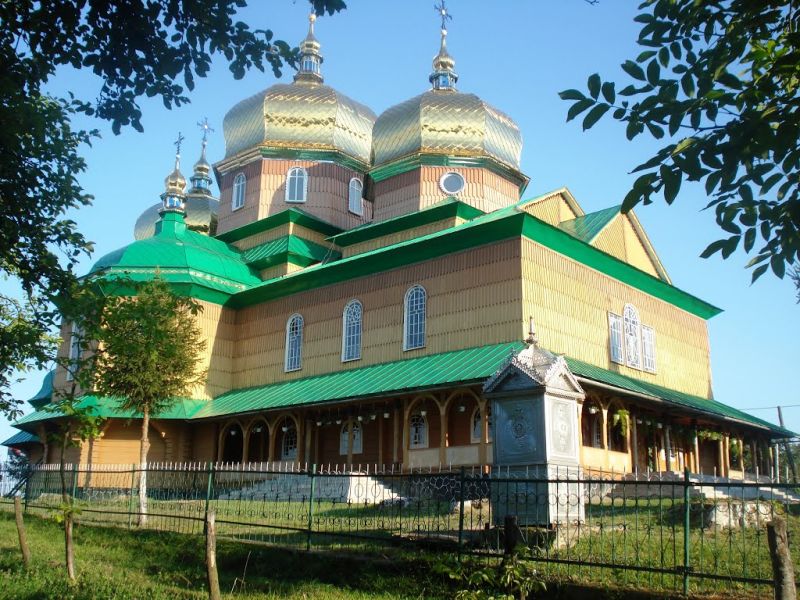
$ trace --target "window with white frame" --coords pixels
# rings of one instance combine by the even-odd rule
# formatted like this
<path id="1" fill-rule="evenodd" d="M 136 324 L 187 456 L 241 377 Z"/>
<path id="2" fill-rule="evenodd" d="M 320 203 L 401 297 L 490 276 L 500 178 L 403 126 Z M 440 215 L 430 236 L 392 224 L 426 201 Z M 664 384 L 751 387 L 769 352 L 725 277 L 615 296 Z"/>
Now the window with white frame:
<path id="1" fill-rule="evenodd" d="M 611 361 L 620 364 L 625 364 L 623 340 L 623 321 L 622 317 L 613 313 L 608 313 L 609 323 L 609 333 L 610 353 Z"/>
<path id="2" fill-rule="evenodd" d="M 281 447 L 281 460 L 294 460 L 297 458 L 298 444 L 297 430 L 294 423 L 284 425 L 282 429 L 284 429 Z"/>
<path id="3" fill-rule="evenodd" d="M 645 371 L 654 372 L 656 371 L 655 338 L 655 332 L 653 328 L 648 326 L 643 325 L 641 329 L 642 333 L 642 347 L 643 367 Z"/>
<path id="4" fill-rule="evenodd" d="M 404 308 L 404 350 L 410 350 L 425 347 L 426 323 L 426 291 L 421 285 L 415 285 L 408 290 L 405 297 Z"/>
<path id="5" fill-rule="evenodd" d="M 632 304 L 627 304 L 624 308 L 623 314 L 626 360 L 626 364 L 632 368 L 641 369 L 641 326 L 637 309 Z"/>
<path id="6" fill-rule="evenodd" d="M 482 421 L 480 408 L 476 408 L 472 416 L 471 439 L 471 443 L 480 443 L 482 436 Z"/>
<path id="7" fill-rule="evenodd" d="M 285 201 L 289 203 L 302 203 L 306 202 L 307 193 L 308 175 L 306 170 L 301 167 L 294 167 L 288 170 L 286 185 Z"/>
<path id="8" fill-rule="evenodd" d="M 361 359 L 362 331 L 362 319 L 363 309 L 361 303 L 357 300 L 351 300 L 345 307 L 343 314 L 342 353 L 342 362 L 356 360 Z"/>
<path id="9" fill-rule="evenodd" d="M 655 373 L 656 371 L 655 332 L 653 328 L 641 323 L 638 311 L 632 304 L 626 304 L 622 316 L 609 312 L 609 349 L 611 361 L 637 369 Z"/>
<path id="10" fill-rule="evenodd" d="M 417 412 L 411 415 L 409 423 L 410 435 L 410 449 L 420 449 L 428 447 L 428 427 L 426 417 L 419 412 Z"/>
<path id="11" fill-rule="evenodd" d="M 83 333 L 81 327 L 73 322 L 71 328 L 69 350 L 69 361 L 66 376 L 67 381 L 72 381 L 79 367 L 79 363 L 82 353 L 82 341 Z"/>
<path id="12" fill-rule="evenodd" d="M 351 421 L 351 430 L 348 430 L 348 423 L 345 423 L 342 427 L 340 433 L 340 446 L 339 450 L 340 454 L 344 456 L 348 455 L 348 448 L 350 436 L 352 431 L 352 454 L 361 454 L 363 450 L 362 433 L 362 429 L 361 424 L 357 421 Z"/>
<path id="13" fill-rule="evenodd" d="M 287 320 L 286 333 L 285 358 L 285 372 L 293 371 L 301 369 L 302 363 L 302 351 L 303 329 L 304 324 L 302 315 L 296 314 Z"/>
<path id="14" fill-rule="evenodd" d="M 363 183 L 357 178 L 352 178 L 349 183 L 348 196 L 348 207 L 349 211 L 359 216 L 363 215 L 363 204 L 362 200 L 363 194 Z"/>
<path id="15" fill-rule="evenodd" d="M 232 203 L 232 210 L 237 210 L 243 207 L 245 202 L 246 184 L 246 179 L 244 173 L 240 173 L 235 176 L 233 184 Z"/>

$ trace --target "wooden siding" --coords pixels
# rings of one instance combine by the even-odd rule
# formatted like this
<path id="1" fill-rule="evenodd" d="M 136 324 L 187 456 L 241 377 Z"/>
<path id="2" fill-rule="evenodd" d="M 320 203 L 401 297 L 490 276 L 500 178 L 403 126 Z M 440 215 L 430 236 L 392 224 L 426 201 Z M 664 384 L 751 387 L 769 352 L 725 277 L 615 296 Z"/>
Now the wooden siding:
<path id="1" fill-rule="evenodd" d="M 658 272 L 634 228 L 628 216 L 620 214 L 600 232 L 592 243 L 595 247 L 624 261 L 658 278 Z"/>
<path id="2" fill-rule="evenodd" d="M 445 256 L 441 258 L 306 292 L 240 310 L 236 316 L 237 343 L 235 349 L 233 388 L 252 386 L 418 356 L 518 339 L 521 321 L 520 248 L 518 240 L 511 240 Z M 403 302 L 406 291 L 413 284 L 425 285 L 428 295 L 426 348 L 403 352 Z M 358 298 L 364 306 L 362 360 L 341 363 L 342 309 L 351 298 Z M 285 321 L 296 311 L 304 316 L 303 369 L 284 374 Z"/>
<path id="3" fill-rule="evenodd" d="M 204 385 L 197 386 L 189 396 L 196 398 L 210 398 L 229 390 L 231 385 L 232 362 L 234 351 L 234 329 L 235 315 L 231 310 L 212 303 L 200 301 L 203 309 L 197 318 L 202 337 L 206 340 L 206 346 L 199 363 L 199 369 L 207 370 L 207 379 Z"/>
<path id="4" fill-rule="evenodd" d="M 234 242 L 231 244 L 243 251 L 288 235 L 291 233 L 291 229 L 292 223 L 285 223 L 280 225 Z"/>
<path id="5" fill-rule="evenodd" d="M 223 174 L 220 180 L 220 201 L 218 233 L 222 233 L 294 207 L 300 209 L 342 229 L 349 229 L 371 220 L 371 203 L 364 202 L 364 216 L 358 216 L 348 211 L 348 190 L 350 181 L 354 176 L 364 181 L 364 174 L 336 164 L 302 160 L 260 159 L 239 169 Z M 286 175 L 291 167 L 304 167 L 308 173 L 307 199 L 305 203 L 286 203 L 285 198 Z M 240 172 L 244 172 L 247 179 L 245 205 L 236 211 L 231 211 L 231 202 L 233 179 Z"/>
<path id="6" fill-rule="evenodd" d="M 419 237 L 449 228 L 464 222 L 463 218 L 453 216 L 435 222 L 387 235 L 348 246 L 343 248 L 343 258 L 345 258 Z"/>
<path id="7" fill-rule="evenodd" d="M 375 187 L 375 204 L 374 221 L 381 221 L 405 214 L 411 213 L 438 203 L 449 196 L 439 188 L 439 180 L 443 174 L 452 171 L 460 173 L 465 178 L 465 189 L 458 195 L 458 199 L 485 212 L 489 212 L 511 205 L 519 200 L 519 189 L 516 184 L 486 169 L 470 167 L 447 167 L 423 166 L 377 183 Z"/>
<path id="8" fill-rule="evenodd" d="M 711 395 L 710 361 L 707 328 L 704 320 L 602 274 L 527 239 L 522 240 L 523 315 L 534 317 L 540 341 L 547 348 L 595 365 L 691 394 L 707 397 Z M 610 362 L 608 311 L 621 315 L 625 303 L 631 303 L 639 310 L 641 322 L 655 329 L 657 373 L 649 373 Z M 524 325 L 518 335 L 524 334 Z"/>
<path id="9" fill-rule="evenodd" d="M 549 196 L 523 205 L 522 209 L 537 218 L 555 226 L 562 222 L 574 219 L 578 216 L 570 206 L 561 193 L 557 192 Z"/>

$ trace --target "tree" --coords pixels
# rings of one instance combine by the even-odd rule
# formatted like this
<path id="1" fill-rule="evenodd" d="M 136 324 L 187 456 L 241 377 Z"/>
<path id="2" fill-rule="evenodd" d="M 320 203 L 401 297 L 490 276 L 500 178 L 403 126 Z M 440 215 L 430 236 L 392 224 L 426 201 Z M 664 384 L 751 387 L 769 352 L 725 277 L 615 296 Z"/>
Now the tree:
<path id="1" fill-rule="evenodd" d="M 139 525 L 146 524 L 147 502 L 146 473 L 150 419 L 169 409 L 183 396 L 190 394 L 193 387 L 205 380 L 205 373 L 198 370 L 198 362 L 205 346 L 196 322 L 201 306 L 193 299 L 175 295 L 163 280 L 157 278 L 137 286 L 136 297 L 111 296 L 107 299 L 98 327 L 91 335 L 98 343 L 95 359 L 94 387 L 98 394 L 119 399 L 120 408 L 141 416 L 139 503 Z"/>
<path id="2" fill-rule="evenodd" d="M 568 121 L 587 111 L 582 124 L 586 131 L 609 112 L 615 120 L 625 123 L 628 140 L 645 133 L 669 142 L 633 171 L 639 174 L 621 207 L 625 213 L 639 203 L 648 204 L 661 193 L 669 205 L 677 198 L 683 181 L 703 182 L 718 225 L 729 235 L 711 243 L 701 255 L 706 258 L 718 252 L 726 259 L 739 247 L 752 254 L 752 282 L 770 269 L 779 278 L 800 259 L 800 146 L 800 47 L 800 8 L 788 0 L 644 0 L 635 20 L 642 25 L 637 42 L 646 49 L 634 60 L 626 60 L 620 67 L 633 81 L 617 92 L 615 83 L 594 74 L 587 79 L 588 94 L 574 89 L 560 92 L 561 99 L 572 101 L 567 117 Z"/>
<path id="3" fill-rule="evenodd" d="M 193 90 L 195 78 L 207 75 L 214 55 L 223 56 L 237 80 L 252 66 L 262 71 L 268 65 L 277 76 L 285 63 L 296 64 L 297 51 L 267 30 L 254 30 L 235 19 L 237 10 L 246 6 L 246 0 L 129 0 L 121 3 L 104 0 L 63 0 L 56 2 L 17 0 L 0 2 L 0 156 L 0 273 L 20 284 L 26 310 L 15 310 L 13 298 L 0 296 L 0 412 L 13 418 L 20 406 L 10 395 L 8 388 L 15 370 L 42 367 L 51 355 L 42 350 L 58 320 L 50 302 L 76 282 L 74 267 L 81 256 L 92 251 L 92 244 L 82 236 L 66 212 L 89 204 L 93 198 L 77 182 L 87 165 L 80 155 L 80 145 L 92 143 L 98 132 L 75 129 L 71 122 L 78 113 L 109 121 L 115 134 L 127 126 L 142 130 L 139 97 L 160 97 L 167 108 L 189 102 L 185 92 Z M 71 93 L 65 98 L 54 97 L 43 91 L 58 68 L 90 69 L 101 80 L 100 89 L 83 97 Z M 342 0 L 312 0 L 311 4 L 318 14 L 333 13 L 346 7 Z M 26 332 L 19 328 L 20 318 L 26 323 Z"/>

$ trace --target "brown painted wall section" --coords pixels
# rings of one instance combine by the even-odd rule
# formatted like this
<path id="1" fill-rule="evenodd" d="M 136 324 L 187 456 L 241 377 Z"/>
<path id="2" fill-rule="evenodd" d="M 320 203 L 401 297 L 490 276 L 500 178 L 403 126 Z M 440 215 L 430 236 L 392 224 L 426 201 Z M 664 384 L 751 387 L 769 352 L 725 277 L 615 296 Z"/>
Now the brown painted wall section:
<path id="1" fill-rule="evenodd" d="M 375 196 L 374 221 L 381 221 L 420 210 L 443 200 L 449 196 L 439 188 L 439 181 L 442 175 L 451 171 L 459 172 L 465 179 L 465 189 L 458 195 L 458 199 L 485 212 L 489 212 L 511 205 L 519 200 L 519 188 L 512 182 L 486 169 L 465 167 L 438 167 L 424 166 L 376 183 L 375 188 Z"/>
<path id="2" fill-rule="evenodd" d="M 224 173 L 220 178 L 220 200 L 218 233 L 223 233 L 280 212 L 292 207 L 298 208 L 342 229 L 349 229 L 370 221 L 372 204 L 364 201 L 364 216 L 358 216 L 348 210 L 348 189 L 351 178 L 356 177 L 364 181 L 363 174 L 333 163 L 323 163 L 312 161 L 295 161 L 271 159 L 258 159 L 240 168 Z M 285 198 L 286 175 L 291 167 L 304 167 L 308 173 L 307 199 L 305 203 L 286 203 Z M 231 203 L 234 177 L 240 172 L 244 173 L 247 181 L 244 207 L 233 211 Z"/>

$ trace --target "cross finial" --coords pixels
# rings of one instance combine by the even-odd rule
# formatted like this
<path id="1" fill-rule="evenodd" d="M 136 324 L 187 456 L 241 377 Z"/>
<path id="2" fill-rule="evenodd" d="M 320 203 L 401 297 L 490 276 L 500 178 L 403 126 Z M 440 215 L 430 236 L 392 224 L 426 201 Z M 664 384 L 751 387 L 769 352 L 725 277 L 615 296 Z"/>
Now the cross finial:
<path id="1" fill-rule="evenodd" d="M 176 156 L 180 156 L 182 142 L 186 139 L 185 138 L 180 131 L 176 140 L 174 144 L 176 147 Z"/>
<path id="2" fill-rule="evenodd" d="M 452 15 L 448 12 L 446 7 L 445 0 L 439 0 L 439 4 L 435 4 L 434 8 L 440 16 L 441 20 L 441 27 L 442 31 L 447 31 L 447 25 L 446 27 L 447 21 L 452 20 Z"/>
<path id="3" fill-rule="evenodd" d="M 536 333 L 534 321 L 533 316 L 529 316 L 529 331 L 528 336 L 524 341 L 529 345 L 538 346 L 538 337 Z"/>
<path id="4" fill-rule="evenodd" d="M 202 140 L 204 144 L 207 142 L 208 135 L 215 131 L 210 125 L 207 117 L 204 117 L 202 121 L 198 121 L 197 125 L 201 130 L 203 135 Z"/>

